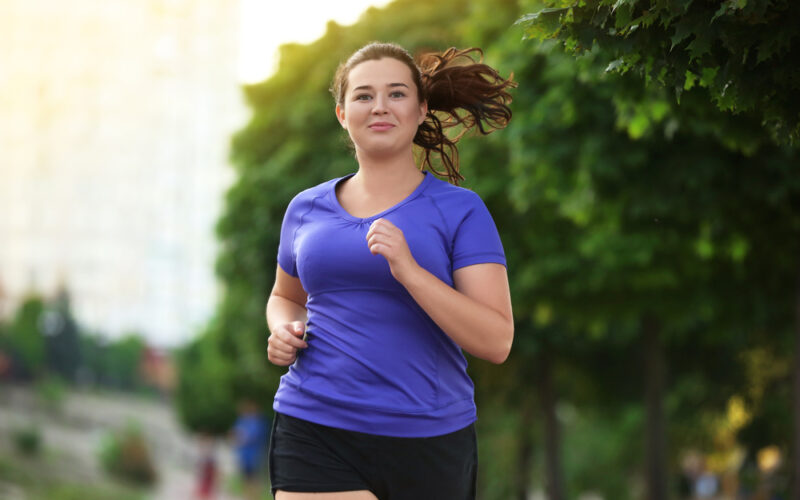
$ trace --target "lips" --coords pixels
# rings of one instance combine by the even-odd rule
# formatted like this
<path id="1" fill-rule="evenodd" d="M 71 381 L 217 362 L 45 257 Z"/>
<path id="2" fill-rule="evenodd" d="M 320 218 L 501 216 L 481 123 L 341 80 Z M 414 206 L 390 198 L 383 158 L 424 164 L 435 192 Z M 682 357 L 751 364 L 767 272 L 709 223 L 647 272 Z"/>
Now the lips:
<path id="1" fill-rule="evenodd" d="M 390 123 L 386 122 L 375 122 L 377 123 L 370 124 L 369 127 L 371 130 L 380 131 L 385 131 L 395 127 L 394 126 L 394 125 Z"/>

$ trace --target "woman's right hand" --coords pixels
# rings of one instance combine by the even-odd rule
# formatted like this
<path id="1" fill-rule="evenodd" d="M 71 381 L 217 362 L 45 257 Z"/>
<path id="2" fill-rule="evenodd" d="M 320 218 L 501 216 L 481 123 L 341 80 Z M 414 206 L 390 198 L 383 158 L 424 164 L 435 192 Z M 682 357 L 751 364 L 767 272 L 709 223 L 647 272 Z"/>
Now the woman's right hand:
<path id="1" fill-rule="evenodd" d="M 300 321 L 294 321 L 292 322 L 283 324 L 270 333 L 268 340 L 268 357 L 269 361 L 278 366 L 287 366 L 292 364 L 296 359 L 298 350 L 307 348 L 308 344 L 303 339 L 305 331 L 305 324 Z"/>

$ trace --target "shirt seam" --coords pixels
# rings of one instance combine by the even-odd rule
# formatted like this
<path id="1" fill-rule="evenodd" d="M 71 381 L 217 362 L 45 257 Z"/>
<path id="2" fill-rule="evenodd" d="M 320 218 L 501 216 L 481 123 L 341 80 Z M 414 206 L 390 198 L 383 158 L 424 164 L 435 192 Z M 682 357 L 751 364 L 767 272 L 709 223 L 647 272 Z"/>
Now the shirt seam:
<path id="1" fill-rule="evenodd" d="M 452 230 L 441 208 L 437 202 L 435 198 L 427 194 L 423 195 L 428 198 L 436 210 L 447 232 L 448 236 L 448 246 L 447 250 L 451 268 L 450 271 L 452 274 L 453 261 L 453 257 L 455 234 Z"/>
<path id="2" fill-rule="evenodd" d="M 296 236 L 298 231 L 300 230 L 304 223 L 305 218 L 315 207 L 316 201 L 325 194 L 318 194 L 311 199 L 310 206 L 300 217 L 299 222 L 292 235 L 291 247 L 295 270 L 298 277 L 299 277 L 299 269 L 296 252 L 295 246 Z"/>

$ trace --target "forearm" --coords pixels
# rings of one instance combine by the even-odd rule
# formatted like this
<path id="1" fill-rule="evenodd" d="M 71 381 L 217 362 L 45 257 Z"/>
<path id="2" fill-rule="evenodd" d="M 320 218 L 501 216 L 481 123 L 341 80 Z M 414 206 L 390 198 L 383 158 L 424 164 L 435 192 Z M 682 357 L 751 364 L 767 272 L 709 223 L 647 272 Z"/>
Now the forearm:
<path id="1" fill-rule="evenodd" d="M 307 309 L 303 306 L 289 299 L 279 295 L 271 294 L 268 300 L 266 310 L 266 316 L 268 327 L 271 332 L 277 327 L 284 324 L 296 321 L 307 322 Z"/>
<path id="2" fill-rule="evenodd" d="M 474 356 L 495 363 L 502 363 L 508 356 L 513 338 L 513 319 L 505 316 L 498 311 L 454 289 L 423 268 L 417 265 L 399 280 L 417 303 L 448 336 L 463 349 Z"/>

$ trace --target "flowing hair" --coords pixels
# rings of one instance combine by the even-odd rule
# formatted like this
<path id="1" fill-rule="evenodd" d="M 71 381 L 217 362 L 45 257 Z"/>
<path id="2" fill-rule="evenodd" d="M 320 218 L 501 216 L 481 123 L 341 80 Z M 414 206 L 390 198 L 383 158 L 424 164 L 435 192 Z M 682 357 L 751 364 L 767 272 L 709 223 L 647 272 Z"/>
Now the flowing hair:
<path id="1" fill-rule="evenodd" d="M 398 45 L 390 43 L 371 43 L 357 51 L 337 69 L 331 89 L 337 104 L 343 106 L 350 70 L 362 62 L 387 58 L 393 58 L 406 64 L 411 71 L 413 80 L 417 88 L 420 102 L 427 101 L 428 111 L 426 118 L 418 129 L 412 142 L 422 148 L 422 169 L 427 169 L 457 185 L 465 178 L 460 174 L 456 143 L 470 130 L 476 130 L 484 135 L 508 125 L 512 115 L 509 105 L 511 97 L 507 90 L 517 85 L 511 78 L 505 79 L 493 68 L 483 63 L 483 51 L 478 48 L 462 49 L 450 48 L 440 54 L 435 53 L 422 55 L 418 64 L 407 51 Z M 443 167 L 443 172 L 435 167 L 432 155 L 437 156 Z M 456 127 L 460 129 L 450 138 L 445 130 Z"/>

